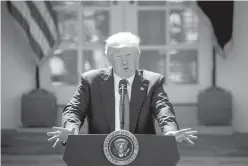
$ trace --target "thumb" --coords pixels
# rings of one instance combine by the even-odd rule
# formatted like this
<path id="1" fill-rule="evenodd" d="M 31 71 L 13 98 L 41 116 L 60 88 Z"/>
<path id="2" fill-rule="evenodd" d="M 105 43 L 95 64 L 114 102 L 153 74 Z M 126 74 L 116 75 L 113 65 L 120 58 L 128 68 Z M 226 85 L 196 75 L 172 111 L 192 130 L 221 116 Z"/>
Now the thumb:
<path id="1" fill-rule="evenodd" d="M 72 128 L 71 132 L 73 133 L 71 134 L 75 134 L 76 128 Z"/>

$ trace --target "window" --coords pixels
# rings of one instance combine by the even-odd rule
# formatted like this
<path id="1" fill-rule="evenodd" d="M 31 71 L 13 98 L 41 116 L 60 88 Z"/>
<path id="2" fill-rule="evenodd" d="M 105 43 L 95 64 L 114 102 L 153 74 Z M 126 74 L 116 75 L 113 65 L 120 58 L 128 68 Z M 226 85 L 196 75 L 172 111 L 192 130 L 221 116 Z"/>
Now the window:
<path id="1" fill-rule="evenodd" d="M 53 85 L 59 85 L 64 84 L 69 85 L 78 84 L 78 76 L 77 67 L 76 65 L 78 60 L 77 51 L 73 50 L 65 50 L 65 51 L 52 57 L 50 60 L 51 74 L 52 72 L 51 78 Z"/>
<path id="2" fill-rule="evenodd" d="M 104 54 L 104 41 L 110 35 L 109 28 L 110 20 L 109 11 L 109 1 L 62 1 L 64 2 L 57 1 L 53 1 L 54 8 L 56 11 L 58 19 L 58 23 L 61 40 L 58 50 L 62 50 L 61 54 L 58 54 L 50 59 L 51 76 L 51 80 L 53 85 L 59 85 L 74 86 L 78 84 L 81 73 L 93 69 L 107 67 L 108 65 L 107 61 Z"/>
<path id="3" fill-rule="evenodd" d="M 144 69 L 159 73 L 163 75 L 166 75 L 166 54 L 165 50 L 145 50 L 143 51 L 142 52 L 142 56 L 140 56 L 140 63 L 139 67 L 142 69 Z"/>
<path id="4" fill-rule="evenodd" d="M 54 7 L 58 15 L 60 35 L 62 40 L 59 47 L 63 52 L 52 58 L 50 63 L 52 71 L 51 78 L 52 82 L 56 85 L 70 85 L 74 86 L 78 84 L 81 73 L 93 69 L 107 67 L 108 63 L 104 54 L 104 42 L 107 37 L 115 32 L 122 31 L 128 31 L 137 32 L 141 39 L 141 53 L 139 67 L 144 69 L 163 74 L 166 79 L 166 84 L 198 84 L 198 43 L 199 35 L 198 24 L 199 20 L 195 13 L 185 6 L 186 1 L 179 0 L 177 1 L 135 1 L 132 3 L 121 1 L 115 3 L 111 1 L 54 1 Z M 57 65 L 58 70 L 55 69 Z"/>
<path id="5" fill-rule="evenodd" d="M 169 69 L 168 78 L 172 83 L 177 84 L 198 84 L 198 60 L 197 62 L 198 57 L 197 42 L 199 37 L 198 28 L 198 19 L 196 15 L 192 10 L 185 8 L 172 8 L 169 13 L 170 14 L 169 19 L 170 24 L 169 33 L 169 41 L 171 46 L 169 50 L 168 49 L 169 55 Z"/>
<path id="6" fill-rule="evenodd" d="M 181 1 L 139 1 L 136 8 L 137 20 L 137 31 L 141 39 L 141 50 L 140 63 L 139 67 L 159 73 L 164 75 L 166 79 L 166 84 L 198 84 L 198 46 L 197 42 L 199 38 L 199 34 L 198 25 L 199 21 L 197 15 L 190 9 L 186 7 L 187 2 Z"/>
<path id="7" fill-rule="evenodd" d="M 197 62 L 197 51 L 195 50 L 188 50 L 190 49 L 181 50 L 177 49 L 179 50 L 171 50 L 170 54 L 170 58 L 169 65 L 170 63 L 169 70 L 169 75 L 168 77 L 171 82 L 178 84 L 194 84 L 198 83 Z"/>
<path id="8" fill-rule="evenodd" d="M 83 51 L 83 55 L 84 57 L 82 59 L 82 69 L 81 71 L 82 73 L 93 69 L 96 69 L 108 67 L 108 65 L 107 58 L 103 54 L 104 50 L 102 49 L 93 49 L 91 50 L 85 50 Z"/>
<path id="9" fill-rule="evenodd" d="M 138 14 L 138 20 L 139 20 L 138 24 L 138 28 L 139 36 L 142 38 L 141 45 L 147 46 L 150 45 L 165 45 L 166 40 L 165 27 L 166 29 L 165 18 L 165 11 L 161 10 L 148 10 L 150 11 L 144 10 L 140 10 Z"/>

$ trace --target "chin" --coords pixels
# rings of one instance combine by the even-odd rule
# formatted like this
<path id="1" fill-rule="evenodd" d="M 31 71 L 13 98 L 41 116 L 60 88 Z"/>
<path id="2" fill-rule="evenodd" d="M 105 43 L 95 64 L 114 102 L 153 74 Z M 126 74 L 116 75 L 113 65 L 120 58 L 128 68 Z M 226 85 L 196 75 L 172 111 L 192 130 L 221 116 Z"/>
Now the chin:
<path id="1" fill-rule="evenodd" d="M 126 78 L 129 78 L 133 76 L 134 73 L 130 73 L 130 72 L 126 74 L 124 74 L 125 79 Z"/>
<path id="2" fill-rule="evenodd" d="M 118 72 L 120 73 L 116 75 L 118 75 L 122 78 L 127 78 L 132 77 L 135 73 L 135 71 L 120 71 L 122 72 Z"/>

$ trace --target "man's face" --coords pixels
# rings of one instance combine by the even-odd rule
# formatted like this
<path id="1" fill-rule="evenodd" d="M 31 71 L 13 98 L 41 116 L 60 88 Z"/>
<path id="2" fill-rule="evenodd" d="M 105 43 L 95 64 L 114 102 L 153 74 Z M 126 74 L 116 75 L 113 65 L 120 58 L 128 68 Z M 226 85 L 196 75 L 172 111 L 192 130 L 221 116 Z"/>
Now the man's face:
<path id="1" fill-rule="evenodd" d="M 109 48 L 107 57 L 110 64 L 113 68 L 113 70 L 119 77 L 124 78 L 128 78 L 132 76 L 135 72 L 137 68 L 138 64 L 139 56 L 139 52 L 138 48 L 130 47 L 125 47 L 123 48 Z"/>

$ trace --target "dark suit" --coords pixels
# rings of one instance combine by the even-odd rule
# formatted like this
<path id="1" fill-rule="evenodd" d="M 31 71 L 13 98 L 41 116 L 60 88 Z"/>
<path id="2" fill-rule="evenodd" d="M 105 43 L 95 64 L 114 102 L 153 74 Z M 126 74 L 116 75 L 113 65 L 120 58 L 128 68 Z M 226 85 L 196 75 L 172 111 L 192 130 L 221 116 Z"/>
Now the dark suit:
<path id="1" fill-rule="evenodd" d="M 77 132 L 81 127 L 85 119 L 87 116 L 89 127 L 89 134 L 107 134 L 115 130 L 115 106 L 114 83 L 113 71 L 111 67 L 107 69 L 93 70 L 82 74 L 79 87 L 74 96 L 64 109 L 62 117 L 63 121 L 63 126 L 69 128 L 76 127 Z M 165 132 L 173 130 L 178 130 L 178 126 L 172 104 L 168 100 L 167 94 L 164 90 L 163 85 L 165 80 L 163 76 L 159 74 L 144 70 L 137 70 L 134 79 L 132 86 L 132 93 L 130 101 L 130 131 L 135 134 L 155 134 L 154 120 L 157 119 L 164 134 Z M 77 121 L 81 121 L 81 125 L 74 123 Z M 72 118 L 68 119 L 68 115 Z"/>

